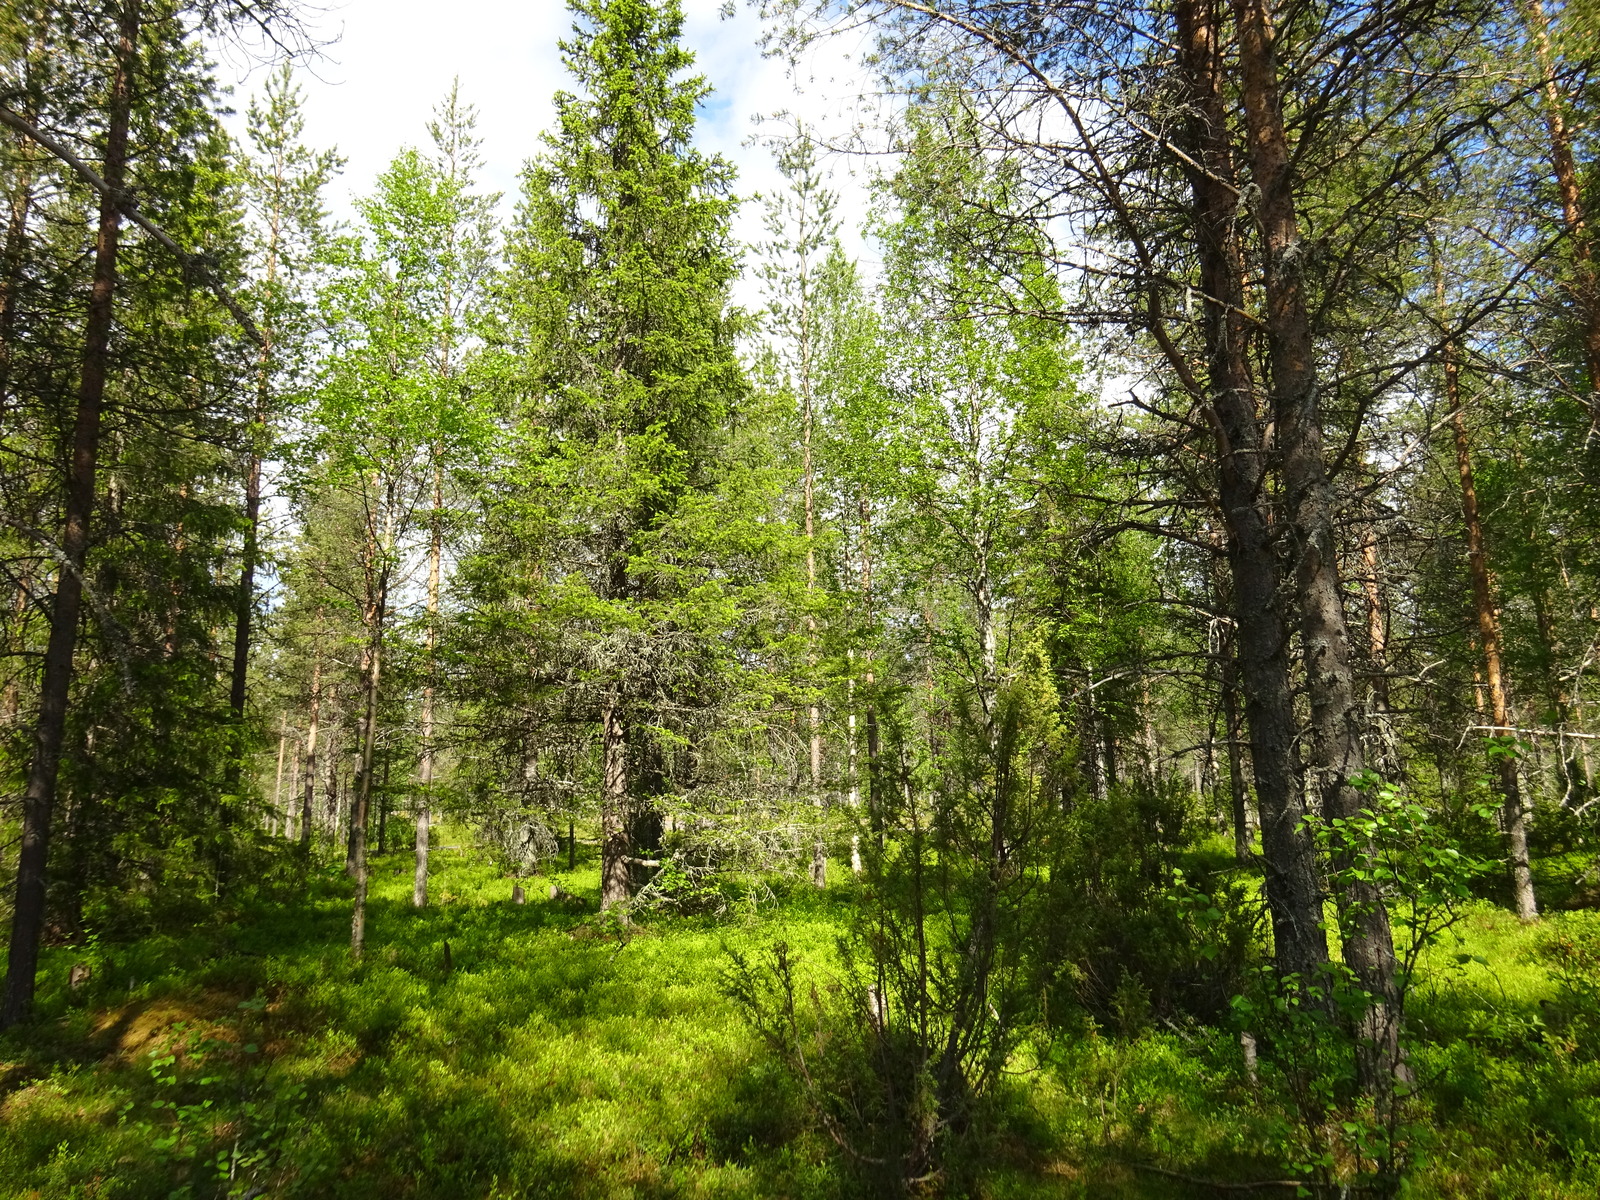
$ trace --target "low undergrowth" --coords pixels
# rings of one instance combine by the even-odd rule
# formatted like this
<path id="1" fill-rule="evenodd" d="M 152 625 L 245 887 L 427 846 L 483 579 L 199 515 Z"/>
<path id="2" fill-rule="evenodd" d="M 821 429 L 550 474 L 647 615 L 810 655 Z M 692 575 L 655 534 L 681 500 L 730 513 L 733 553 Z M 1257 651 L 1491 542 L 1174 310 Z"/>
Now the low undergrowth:
<path id="1" fill-rule="evenodd" d="M 348 884 L 335 868 L 267 886 L 208 925 L 128 943 L 56 948 L 47 959 L 39 1021 L 0 1042 L 0 1193 L 20 1197 L 778 1197 L 827 1199 L 869 1194 L 871 1176 L 834 1145 L 800 1084 L 748 1025 L 726 988 L 730 961 L 784 944 L 806 986 L 825 994 L 856 886 L 842 868 L 827 892 L 775 889 L 776 902 L 716 918 L 658 916 L 625 930 L 531 887 L 527 905 L 510 904 L 511 884 L 473 853 L 440 853 L 428 910 L 411 909 L 408 858 L 378 858 L 365 963 L 348 961 Z M 1482 904 L 1430 956 L 1427 980 L 1413 998 L 1411 1060 L 1421 1085 L 1406 1127 L 1410 1196 L 1588 1198 L 1600 1190 L 1600 913 L 1557 914 L 1531 929 Z M 989 1133 L 967 1146 L 962 1190 L 988 1197 L 1178 1197 L 1228 1194 L 1213 1185 L 1284 1178 L 1292 1131 L 1267 1066 L 1250 1077 L 1236 1029 L 1163 1018 L 1126 1031 L 1070 1009 L 1025 1039 L 990 1100 Z M 584 863 L 552 880 L 579 897 L 596 895 L 597 869 Z M 75 964 L 91 972 L 75 989 L 67 981 Z"/>

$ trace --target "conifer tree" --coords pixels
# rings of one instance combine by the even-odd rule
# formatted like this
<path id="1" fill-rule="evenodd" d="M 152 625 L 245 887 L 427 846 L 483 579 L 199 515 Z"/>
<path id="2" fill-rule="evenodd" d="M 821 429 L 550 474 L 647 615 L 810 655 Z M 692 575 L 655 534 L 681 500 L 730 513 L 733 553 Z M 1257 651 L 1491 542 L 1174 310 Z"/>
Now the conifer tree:
<path id="1" fill-rule="evenodd" d="M 75 733 L 92 725 L 79 710 L 96 688 L 77 679 L 84 628 L 104 641 L 92 661 L 111 667 L 126 692 L 139 684 L 136 649 L 180 661 L 187 601 L 199 599 L 192 630 L 209 642 L 209 569 L 160 585 L 163 635 L 145 646 L 119 619 L 114 601 L 120 591 L 142 620 L 152 611 L 123 587 L 121 567 L 154 565 L 144 548 L 120 562 L 103 544 L 126 552 L 149 527 L 122 510 L 123 499 L 180 502 L 166 551 L 191 563 L 217 547 L 216 511 L 197 491 L 198 480 L 214 476 L 215 465 L 185 454 L 169 473 L 150 450 L 179 429 L 214 445 L 227 439 L 236 339 L 255 337 L 254 325 L 223 281 L 236 268 L 237 222 L 224 164 L 225 141 L 216 119 L 215 88 L 194 35 L 201 25 L 223 35 L 241 20 L 268 32 L 279 32 L 284 4 L 155 0 L 108 2 L 69 7 L 44 5 L 33 11 L 36 41 L 73 51 L 21 98 L 26 114 L 0 103 L 0 120 L 32 142 L 29 169 L 54 176 L 48 255 L 62 284 L 49 321 L 7 339 L 13 384 L 17 357 L 33 360 L 30 410 L 41 418 L 22 453 L 34 482 L 25 530 L 48 586 L 48 633 L 40 662 L 28 763 L 9 968 L 0 1026 L 19 1022 L 30 1007 L 47 902 L 46 877 L 59 784 L 83 755 Z M 185 779 L 186 809 L 209 800 L 214 825 L 225 809 L 206 768 Z M 13 207 L 13 264 L 31 255 L 27 202 Z M 79 792 L 72 839 L 80 849 L 107 831 L 76 820 L 91 797 L 102 813 L 119 808 Z M 206 283 L 239 324 L 219 327 L 213 307 L 192 288 Z M 69 915 L 79 905 L 81 854 L 64 874 Z M 97 214 L 88 244 L 76 244 L 68 233 L 88 209 Z M 125 705 L 117 713 L 136 742 L 151 737 Z M 214 729 L 209 695 L 186 732 Z M 207 693 L 213 680 L 186 664 L 185 684 Z M 152 681 L 141 697 L 163 707 L 161 685 Z M 208 747 L 198 761 L 224 761 Z M 30 195 L 26 184 L 13 192 L 20 203 Z M 90 147 L 85 161 L 68 146 Z"/>
<path id="2" fill-rule="evenodd" d="M 322 192 L 343 163 L 334 151 L 314 151 L 303 145 L 303 97 L 286 62 L 268 80 L 264 96 L 252 99 L 247 114 L 249 149 L 240 166 L 240 187 L 252 220 L 252 268 L 259 281 L 256 289 L 262 341 L 255 353 L 255 402 L 247 431 L 243 505 L 244 531 L 235 619 L 229 701 L 236 723 L 244 721 L 255 606 L 255 575 L 259 564 L 263 458 L 270 452 L 277 425 L 296 388 L 305 384 L 309 317 L 307 287 L 327 234 Z"/>
<path id="3" fill-rule="evenodd" d="M 526 173 L 508 283 L 509 327 L 521 343 L 528 420 L 547 434 L 527 465 L 543 531 L 532 570 L 564 626 L 564 686 L 599 723 L 603 905 L 614 906 L 633 893 L 643 853 L 659 844 L 669 708 L 693 709 L 717 673 L 696 680 L 696 654 L 726 617 L 696 562 L 707 552 L 704 504 L 718 483 L 718 441 L 746 390 L 733 345 L 738 323 L 726 295 L 738 269 L 730 233 L 732 168 L 692 147 L 696 107 L 710 92 L 680 41 L 684 16 L 677 0 L 574 0 L 575 35 L 561 45 L 578 90 L 556 95 L 557 127 Z"/>

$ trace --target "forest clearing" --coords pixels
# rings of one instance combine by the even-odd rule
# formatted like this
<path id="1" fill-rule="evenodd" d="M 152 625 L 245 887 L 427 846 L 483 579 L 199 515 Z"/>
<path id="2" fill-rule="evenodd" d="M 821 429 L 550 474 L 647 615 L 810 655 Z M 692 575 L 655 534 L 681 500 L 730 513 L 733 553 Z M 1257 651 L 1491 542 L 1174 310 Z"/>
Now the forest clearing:
<path id="1" fill-rule="evenodd" d="M 1600 266 L 1594 255 L 1600 14 L 1575 0 L 569 0 L 563 10 L 466 0 L 454 25 L 351 0 L 350 46 L 405 25 L 414 67 L 466 40 L 468 65 L 368 178 L 318 138 L 338 30 L 299 0 L 6 0 L 0 16 L 0 904 L 8 963 L 0 1009 L 0 1197 L 1339 1197 L 1591 1198 L 1600 1193 L 1600 696 Z M 523 53 L 560 74 L 519 126 L 515 174 L 483 134 L 476 88 L 519 105 L 475 66 L 475 23 L 497 14 L 544 39 Z M 360 160 L 417 81 L 387 62 L 348 138 Z M 705 60 L 737 77 L 726 101 Z"/>

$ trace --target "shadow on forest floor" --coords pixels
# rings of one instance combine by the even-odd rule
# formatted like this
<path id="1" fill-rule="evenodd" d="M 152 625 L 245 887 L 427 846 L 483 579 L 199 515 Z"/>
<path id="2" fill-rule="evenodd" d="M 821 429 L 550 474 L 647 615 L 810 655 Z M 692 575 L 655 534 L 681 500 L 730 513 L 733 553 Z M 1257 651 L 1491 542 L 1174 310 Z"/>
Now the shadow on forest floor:
<path id="1" fill-rule="evenodd" d="M 780 937 L 815 964 L 829 962 L 851 900 L 847 872 L 823 895 L 801 887 L 775 905 L 728 919 L 658 919 L 624 935 L 546 898 L 542 879 L 521 906 L 510 903 L 511 882 L 467 854 L 438 854 L 429 908 L 411 907 L 409 856 L 376 858 L 365 962 L 349 961 L 349 884 L 337 868 L 316 869 L 209 926 L 92 951 L 92 981 L 74 994 L 64 981 L 78 951 L 54 950 L 47 960 L 38 1022 L 0 1042 L 0 1195 L 52 1197 L 282 1196 L 347 1197 L 841 1197 L 867 1195 L 811 1119 L 794 1082 L 764 1053 L 720 987 L 728 950 L 762 948 Z M 1058 1043 L 1042 1063 L 1009 1084 L 1003 1132 L 985 1151 L 982 1196 L 1174 1198 L 1232 1193 L 1181 1178 L 1258 1181 L 1282 1173 L 1262 1148 L 1272 1143 L 1277 1115 L 1255 1107 L 1229 1033 L 1197 1028 L 1119 1040 L 1093 1031 Z M 1428 1082 L 1429 1133 L 1415 1195 L 1581 1197 L 1600 1170 L 1582 1140 L 1600 1125 L 1600 1077 L 1539 1034 L 1551 993 L 1534 934 L 1487 907 L 1471 914 L 1462 932 L 1477 956 L 1440 973 L 1417 1001 L 1417 1064 Z M 569 892 L 594 897 L 599 875 L 592 862 L 553 877 Z M 1536 1165 L 1550 1154 L 1566 1156 L 1561 1170 Z M 1531 1134 L 1542 1148 L 1507 1147 Z"/>

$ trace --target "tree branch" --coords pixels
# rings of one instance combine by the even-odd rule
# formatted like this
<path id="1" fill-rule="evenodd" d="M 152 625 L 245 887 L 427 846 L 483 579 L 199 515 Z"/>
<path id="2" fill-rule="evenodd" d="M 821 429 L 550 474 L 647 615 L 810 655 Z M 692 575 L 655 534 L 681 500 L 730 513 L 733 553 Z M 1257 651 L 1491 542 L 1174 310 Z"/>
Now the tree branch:
<path id="1" fill-rule="evenodd" d="M 58 158 L 101 195 L 112 200 L 122 214 L 167 249 L 178 261 L 187 275 L 205 285 L 229 311 L 248 338 L 258 346 L 265 346 L 263 336 L 238 301 L 222 282 L 204 255 L 183 250 L 174 239 L 140 212 L 133 197 L 125 191 L 117 192 L 92 168 L 58 141 L 39 129 L 23 117 L 0 106 L 0 123 L 26 136 Z"/>

